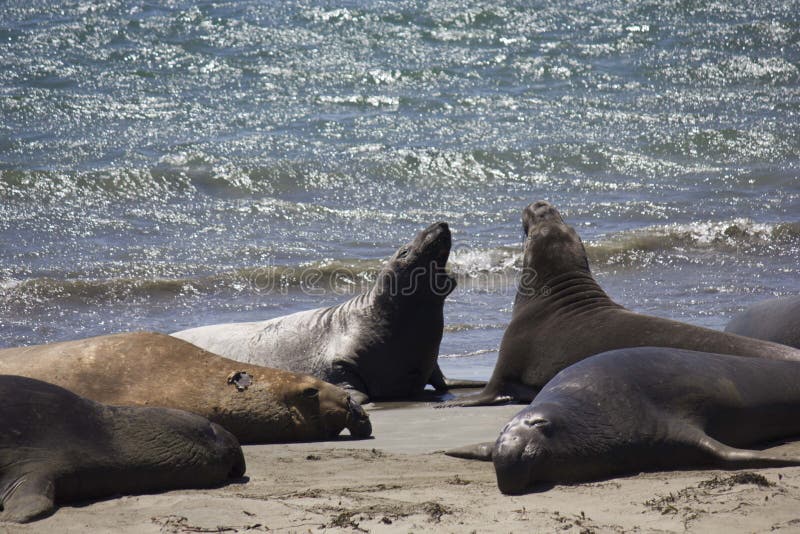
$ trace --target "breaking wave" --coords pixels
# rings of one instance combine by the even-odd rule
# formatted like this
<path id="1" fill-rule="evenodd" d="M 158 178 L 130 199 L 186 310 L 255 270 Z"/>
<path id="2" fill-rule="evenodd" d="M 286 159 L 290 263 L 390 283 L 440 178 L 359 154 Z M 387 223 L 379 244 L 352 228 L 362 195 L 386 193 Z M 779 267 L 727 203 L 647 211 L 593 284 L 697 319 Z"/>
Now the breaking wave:
<path id="1" fill-rule="evenodd" d="M 9 306 L 35 303 L 76 301 L 85 303 L 143 298 L 161 298 L 225 292 L 287 293 L 291 291 L 303 291 L 313 295 L 319 292 L 332 292 L 345 296 L 358 294 L 371 287 L 384 259 L 311 262 L 286 266 L 249 267 L 213 274 L 178 277 L 117 277 L 106 279 L 88 279 L 41 277 L 20 280 L 9 278 L 0 280 L 0 301 Z M 745 219 L 652 226 L 602 237 L 585 243 L 591 264 L 646 266 L 655 252 L 664 255 L 714 251 L 723 253 L 756 254 L 774 251 L 796 253 L 800 250 L 800 222 L 768 224 Z M 522 259 L 521 246 L 504 245 L 495 248 L 483 249 L 455 248 L 451 254 L 448 268 L 457 278 L 462 287 L 482 287 L 474 281 L 488 275 L 495 275 L 508 279 L 520 271 Z"/>

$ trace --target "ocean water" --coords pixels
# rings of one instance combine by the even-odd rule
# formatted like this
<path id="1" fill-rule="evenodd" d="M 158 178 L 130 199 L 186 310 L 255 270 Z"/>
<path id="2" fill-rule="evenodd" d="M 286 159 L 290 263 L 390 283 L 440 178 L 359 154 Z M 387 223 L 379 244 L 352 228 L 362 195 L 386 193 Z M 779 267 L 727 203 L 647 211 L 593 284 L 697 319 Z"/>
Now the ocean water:
<path id="1" fill-rule="evenodd" d="M 511 310 L 522 242 L 520 209 L 539 198 L 553 202 L 584 239 L 596 277 L 613 298 L 630 309 L 721 329 L 733 313 L 760 299 L 800 292 L 800 2 L 494 2 L 42 1 L 9 1 L 0 7 L 0 347 L 42 343 L 136 329 L 171 331 L 204 324 L 263 319 L 342 301 L 370 283 L 373 270 L 420 229 L 439 219 L 449 222 L 455 242 L 449 267 L 459 278 L 459 288 L 447 299 L 441 357 L 446 375 L 488 379 Z M 308 267 L 319 276 L 305 279 Z"/>

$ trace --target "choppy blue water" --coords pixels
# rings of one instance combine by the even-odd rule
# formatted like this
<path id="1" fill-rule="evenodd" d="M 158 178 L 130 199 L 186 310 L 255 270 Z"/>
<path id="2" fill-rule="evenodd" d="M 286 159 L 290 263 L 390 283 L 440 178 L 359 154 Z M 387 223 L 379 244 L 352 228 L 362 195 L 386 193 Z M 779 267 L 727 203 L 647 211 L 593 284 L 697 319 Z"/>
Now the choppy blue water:
<path id="1" fill-rule="evenodd" d="M 459 2 L 143 2 L 121 1 L 4 1 L 0 11 L 0 346 L 48 342 L 134 329 L 169 331 L 202 324 L 266 318 L 344 300 L 348 280 L 324 285 L 324 294 L 306 291 L 295 274 L 308 265 L 326 273 L 346 265 L 358 283 L 421 228 L 437 220 L 449 221 L 455 237 L 450 267 L 459 277 L 460 287 L 447 301 L 442 355 L 446 374 L 488 378 L 511 306 L 521 244 L 520 209 L 533 200 L 546 199 L 556 204 L 585 239 L 596 276 L 614 298 L 632 309 L 718 328 L 741 307 L 770 296 L 798 293 L 800 283 L 800 2 Z"/>

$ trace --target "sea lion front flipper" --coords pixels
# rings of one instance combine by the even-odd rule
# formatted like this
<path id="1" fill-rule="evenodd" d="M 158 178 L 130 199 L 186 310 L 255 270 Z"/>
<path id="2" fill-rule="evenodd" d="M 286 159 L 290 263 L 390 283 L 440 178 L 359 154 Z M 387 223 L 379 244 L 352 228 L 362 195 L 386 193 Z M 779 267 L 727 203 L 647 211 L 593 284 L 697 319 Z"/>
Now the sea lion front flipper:
<path id="1" fill-rule="evenodd" d="M 475 444 L 445 451 L 445 455 L 458 458 L 485 461 L 492 461 L 492 451 L 496 442 L 485 442 L 483 443 Z"/>
<path id="2" fill-rule="evenodd" d="M 436 391 L 444 392 L 448 389 L 445 378 L 439 366 L 437 361 L 433 370 L 428 380 L 428 384 L 432 385 Z"/>
<path id="3" fill-rule="evenodd" d="M 437 406 L 438 407 L 458 407 L 487 406 L 503 404 L 527 404 L 531 402 L 538 392 L 535 388 L 519 383 L 506 383 L 498 387 L 490 383 L 481 392 L 460 397 Z"/>
<path id="4" fill-rule="evenodd" d="M 445 384 L 448 389 L 465 388 L 481 388 L 487 385 L 486 381 L 479 380 L 457 379 L 451 379 L 445 378 Z"/>
<path id="5" fill-rule="evenodd" d="M 476 394 L 468 395 L 461 397 L 435 405 L 435 408 L 465 407 L 486 406 L 497 405 L 510 403 L 515 400 L 507 395 L 497 395 L 490 393 L 481 392 Z"/>
<path id="6" fill-rule="evenodd" d="M 436 391 L 444 392 L 450 389 L 461 388 L 482 388 L 486 386 L 487 382 L 483 381 L 460 379 L 449 379 L 444 376 L 437 361 L 428 381 L 428 384 L 432 385 Z"/>
<path id="7" fill-rule="evenodd" d="M 34 474 L 28 473 L 12 479 L 2 486 L 2 511 L 0 511 L 0 521 L 23 523 L 29 522 L 52 514 L 55 508 L 54 501 L 54 484 L 51 477 L 41 474 Z"/>
<path id="8" fill-rule="evenodd" d="M 365 393 L 359 390 L 351 388 L 346 385 L 339 385 L 349 393 L 351 400 L 355 401 L 358 405 L 364 405 L 370 402 L 369 396 Z"/>
<path id="9" fill-rule="evenodd" d="M 369 403 L 370 399 L 367 387 L 358 374 L 355 366 L 351 361 L 345 360 L 341 360 L 334 363 L 332 375 L 324 379 L 333 384 L 346 390 L 350 395 L 351 399 L 361 405 Z"/>

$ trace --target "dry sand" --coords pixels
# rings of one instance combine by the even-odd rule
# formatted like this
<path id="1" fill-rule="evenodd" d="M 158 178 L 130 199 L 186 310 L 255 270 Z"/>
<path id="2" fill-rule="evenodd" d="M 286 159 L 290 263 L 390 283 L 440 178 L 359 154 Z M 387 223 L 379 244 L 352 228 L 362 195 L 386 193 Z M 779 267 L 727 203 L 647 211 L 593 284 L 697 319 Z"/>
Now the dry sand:
<path id="1" fill-rule="evenodd" d="M 506 497 L 497 490 L 492 464 L 445 457 L 440 450 L 475 442 L 494 440 L 500 429 L 521 406 L 435 409 L 429 404 L 403 405 L 380 404 L 370 406 L 375 439 L 245 447 L 248 481 L 210 490 L 175 491 L 156 495 L 128 496 L 80 506 L 62 506 L 53 516 L 29 525 L 0 525 L 0 532 L 42 532 L 65 533 L 106 532 L 144 533 L 149 532 L 471 532 L 800 532 L 800 467 L 741 472 L 695 471 L 644 474 L 602 482 L 563 486 L 523 496 Z M 800 454 L 800 442 L 778 446 L 780 452 Z"/>

